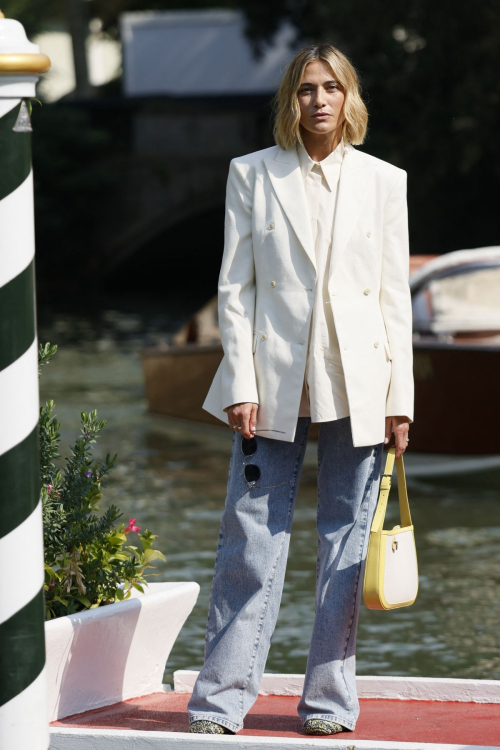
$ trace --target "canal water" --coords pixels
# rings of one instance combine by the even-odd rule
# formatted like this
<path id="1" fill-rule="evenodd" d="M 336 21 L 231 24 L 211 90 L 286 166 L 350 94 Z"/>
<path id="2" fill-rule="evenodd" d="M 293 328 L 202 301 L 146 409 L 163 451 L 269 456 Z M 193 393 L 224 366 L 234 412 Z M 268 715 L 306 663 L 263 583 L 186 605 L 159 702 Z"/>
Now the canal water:
<path id="1" fill-rule="evenodd" d="M 168 560 L 155 562 L 158 581 L 197 581 L 201 587 L 200 597 L 174 647 L 166 667 L 165 681 L 172 683 L 172 673 L 178 669 L 199 669 L 203 662 L 204 633 L 220 520 L 224 504 L 232 433 L 229 428 L 195 424 L 148 414 L 144 391 L 140 348 L 162 340 L 161 325 L 146 326 L 141 316 L 108 310 L 97 319 L 84 316 L 42 314 L 39 319 L 39 341 L 56 343 L 61 347 L 50 366 L 44 367 L 40 383 L 41 403 L 52 397 L 61 427 L 63 457 L 79 432 L 79 412 L 95 409 L 107 422 L 94 454 L 100 460 L 108 453 L 118 453 L 117 464 L 105 486 L 101 510 L 114 503 L 123 511 L 123 522 L 136 517 L 138 526 L 158 534 L 157 544 Z M 475 459 L 469 468 L 462 457 L 428 457 L 408 451 L 405 456 L 410 501 L 416 536 L 420 577 L 418 600 L 413 606 L 388 612 L 370 611 L 362 604 L 358 631 L 357 674 L 398 675 L 500 679 L 500 461 L 493 457 L 480 469 Z M 316 442 L 309 443 L 301 476 L 281 609 L 266 668 L 270 672 L 304 673 L 313 622 L 317 540 L 316 531 Z M 395 489 L 390 496 L 387 527 L 399 523 Z M 481 440 L 482 424 L 470 440 Z"/>

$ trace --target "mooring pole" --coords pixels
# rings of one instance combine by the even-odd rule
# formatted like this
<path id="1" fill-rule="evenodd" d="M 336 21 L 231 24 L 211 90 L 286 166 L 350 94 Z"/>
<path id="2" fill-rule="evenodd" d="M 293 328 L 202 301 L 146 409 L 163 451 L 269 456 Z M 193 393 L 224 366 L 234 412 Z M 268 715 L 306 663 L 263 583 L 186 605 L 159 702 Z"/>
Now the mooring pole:
<path id="1" fill-rule="evenodd" d="M 39 414 L 37 343 L 35 304 L 33 186 L 31 163 L 31 129 L 29 107 L 26 100 L 35 96 L 35 86 L 40 74 L 50 67 L 50 60 L 28 41 L 23 26 L 17 21 L 5 18 L 0 11 L 0 748 L 7 750 L 47 750 L 49 746 L 48 720 L 46 694 L 43 587 L 43 537 L 39 474 L 38 424 Z"/>

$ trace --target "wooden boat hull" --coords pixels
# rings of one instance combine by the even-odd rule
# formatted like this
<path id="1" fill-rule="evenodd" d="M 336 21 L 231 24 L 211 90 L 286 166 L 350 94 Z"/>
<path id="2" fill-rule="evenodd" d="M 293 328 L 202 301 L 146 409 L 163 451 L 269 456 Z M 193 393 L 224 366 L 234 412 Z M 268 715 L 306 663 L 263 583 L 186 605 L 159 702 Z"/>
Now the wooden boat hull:
<path id="1" fill-rule="evenodd" d="M 146 398 L 151 413 L 220 425 L 221 421 L 214 417 L 201 407 L 223 356 L 223 350 L 221 344 L 205 345 L 187 344 L 166 348 L 147 348 L 142 350 L 142 356 Z"/>
<path id="2" fill-rule="evenodd" d="M 489 454 L 500 454 L 500 375 L 500 346 L 486 344 L 483 339 L 477 343 L 441 342 L 433 340 L 414 342 L 415 420 L 410 427 L 411 450 L 433 453 L 480 455 Z"/>
<path id="3" fill-rule="evenodd" d="M 415 420 L 411 427 L 411 450 L 434 453 L 479 455 L 500 453 L 500 377 L 500 346 L 477 343 L 447 343 L 429 339 L 414 342 Z M 143 349 L 143 363 L 147 401 L 152 413 L 213 424 L 223 427 L 222 423 L 203 409 L 202 405 L 223 355 L 222 345 L 218 344 L 201 346 L 188 344 L 167 349 Z M 318 427 L 313 423 L 310 433 L 310 439 L 317 439 Z"/>
<path id="4" fill-rule="evenodd" d="M 224 429 L 224 423 L 201 408 L 223 355 L 223 350 L 221 344 L 205 345 L 187 344 L 166 349 L 156 348 L 143 349 L 142 354 L 145 391 L 150 413 L 217 425 Z M 309 436 L 312 440 L 318 439 L 318 426 L 312 423 Z"/>

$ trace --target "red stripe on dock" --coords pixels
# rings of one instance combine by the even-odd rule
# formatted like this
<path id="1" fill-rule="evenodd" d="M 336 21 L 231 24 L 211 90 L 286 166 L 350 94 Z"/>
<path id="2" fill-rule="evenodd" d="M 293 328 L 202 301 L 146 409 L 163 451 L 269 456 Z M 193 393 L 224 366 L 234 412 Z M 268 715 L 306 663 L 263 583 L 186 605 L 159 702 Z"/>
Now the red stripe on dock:
<path id="1" fill-rule="evenodd" d="M 436 743 L 500 746 L 500 705 L 456 702 L 422 701 L 406 701 L 379 699 L 360 699 L 361 712 L 355 731 L 339 734 L 336 738 Z M 187 705 L 190 695 L 171 692 L 155 694 L 122 702 L 109 707 L 94 710 L 53 722 L 51 726 L 67 727 L 185 732 L 188 728 Z M 299 698 L 284 696 L 260 696 L 245 718 L 245 726 L 240 735 L 294 737 L 304 736 L 302 724 L 296 712 Z"/>

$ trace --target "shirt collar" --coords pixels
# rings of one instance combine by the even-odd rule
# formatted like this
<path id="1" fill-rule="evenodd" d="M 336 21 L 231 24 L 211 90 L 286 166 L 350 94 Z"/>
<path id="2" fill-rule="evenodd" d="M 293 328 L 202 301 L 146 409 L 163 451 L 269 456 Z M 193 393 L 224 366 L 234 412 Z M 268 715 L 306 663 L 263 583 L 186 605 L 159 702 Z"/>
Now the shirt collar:
<path id="1" fill-rule="evenodd" d="M 309 155 L 303 144 L 297 142 L 297 149 L 303 181 L 305 181 L 312 168 L 317 164 L 319 164 L 330 189 L 333 189 L 337 175 L 335 165 L 342 163 L 344 152 L 344 145 L 342 139 L 338 145 L 326 158 L 319 162 L 315 162 Z"/>

